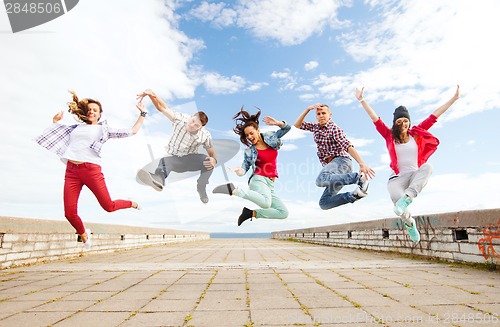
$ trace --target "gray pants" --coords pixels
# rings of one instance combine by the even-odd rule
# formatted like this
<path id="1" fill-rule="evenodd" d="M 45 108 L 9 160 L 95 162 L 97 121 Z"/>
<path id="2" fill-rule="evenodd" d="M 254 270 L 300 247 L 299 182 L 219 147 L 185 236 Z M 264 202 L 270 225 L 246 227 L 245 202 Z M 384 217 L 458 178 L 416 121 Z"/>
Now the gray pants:
<path id="1" fill-rule="evenodd" d="M 200 176 L 198 179 L 198 185 L 205 187 L 209 183 L 209 179 L 214 169 L 207 169 L 203 164 L 204 160 L 209 156 L 201 154 L 190 154 L 182 157 L 173 156 L 167 157 L 163 157 L 160 161 L 158 167 L 154 173 L 159 176 L 165 180 L 172 171 L 180 173 L 190 171 L 200 171 Z"/>
<path id="2" fill-rule="evenodd" d="M 415 171 L 393 176 L 389 180 L 387 186 L 391 199 L 394 204 L 405 194 L 412 198 L 416 198 L 423 188 L 427 183 L 432 173 L 432 166 L 428 163 L 424 163 L 419 169 Z"/>

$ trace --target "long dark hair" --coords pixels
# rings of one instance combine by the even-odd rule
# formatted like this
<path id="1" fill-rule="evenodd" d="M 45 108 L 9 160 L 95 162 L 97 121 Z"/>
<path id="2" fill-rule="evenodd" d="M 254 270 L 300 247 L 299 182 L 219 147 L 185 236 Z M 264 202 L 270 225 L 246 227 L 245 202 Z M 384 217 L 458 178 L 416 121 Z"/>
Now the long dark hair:
<path id="1" fill-rule="evenodd" d="M 80 100 L 74 91 L 69 91 L 72 95 L 73 101 L 68 102 L 68 112 L 75 115 L 79 121 L 89 124 L 90 122 L 87 117 L 88 111 L 88 104 L 93 103 L 97 104 L 101 113 L 103 112 L 101 103 L 98 101 L 93 99 L 87 98 Z"/>
<path id="2" fill-rule="evenodd" d="M 259 119 L 261 112 L 259 108 L 257 114 L 251 115 L 246 111 L 245 111 L 243 105 L 240 110 L 233 118 L 236 122 L 236 126 L 232 129 L 236 134 L 240 136 L 240 141 L 247 146 L 250 146 L 251 144 L 247 139 L 244 132 L 245 128 L 251 126 L 255 128 L 256 130 L 259 129 Z"/>
<path id="3" fill-rule="evenodd" d="M 395 141 L 395 142 L 400 144 L 403 143 L 403 139 L 401 138 L 401 134 L 402 124 L 398 125 L 399 124 L 394 123 L 391 129 L 392 136 Z M 411 125 L 411 121 L 409 126 L 410 127 Z"/>

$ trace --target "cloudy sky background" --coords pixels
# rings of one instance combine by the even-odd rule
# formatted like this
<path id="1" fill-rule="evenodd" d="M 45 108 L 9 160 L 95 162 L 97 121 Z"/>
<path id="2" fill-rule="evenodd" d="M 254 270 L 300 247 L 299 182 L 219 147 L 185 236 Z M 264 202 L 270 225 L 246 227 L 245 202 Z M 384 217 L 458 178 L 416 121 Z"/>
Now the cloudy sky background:
<path id="1" fill-rule="evenodd" d="M 256 220 L 237 227 L 236 220 L 243 206 L 256 207 L 242 199 L 211 195 L 209 204 L 201 204 L 195 191 L 196 177 L 173 182 L 161 194 L 134 181 L 137 170 L 150 161 L 149 144 L 155 157 L 161 156 L 170 134 L 170 122 L 146 101 L 150 113 L 141 131 L 135 137 L 107 142 L 103 150 L 103 170 L 112 198 L 133 198 L 145 208 L 141 211 L 129 210 L 105 213 L 87 188 L 81 195 L 79 210 L 83 221 L 217 232 L 261 232 L 395 217 L 386 187 L 389 170 L 384 142 L 354 96 L 355 87 L 365 86 L 365 97 L 388 125 L 395 107 L 403 103 L 409 108 L 414 124 L 419 122 L 453 95 L 458 83 L 463 95 L 431 130 L 442 142 L 430 161 L 435 172 L 426 188 L 410 207 L 414 215 L 500 207 L 500 155 L 499 151 L 500 89 L 498 85 L 500 49 L 493 34 L 500 29 L 498 1 L 439 0 L 426 2 L 379 0 L 354 1 L 342 0 L 247 0 L 220 2 L 212 1 L 111 0 L 107 1 L 84 0 L 64 16 L 30 30 L 12 34 L 5 10 L 0 13 L 1 72 L 0 77 L 0 105 L 3 121 L 0 131 L 0 216 L 65 220 L 62 199 L 64 168 L 56 156 L 37 145 L 31 140 L 51 124 L 52 117 L 70 98 L 66 90 L 73 89 L 82 97 L 94 97 L 102 102 L 106 118 L 112 127 L 130 127 L 137 119 L 136 94 L 150 87 L 171 106 L 190 113 L 203 109 L 209 116 L 208 128 L 215 139 L 238 140 L 232 131 L 232 117 L 243 104 L 252 112 L 257 105 L 267 115 L 293 123 L 306 106 L 320 102 L 333 107 L 333 120 L 344 129 L 364 159 L 378 174 L 369 187 L 369 197 L 353 204 L 322 212 L 317 203 L 322 191 L 313 184 L 320 167 L 311 134 L 294 129 L 284 138 L 285 145 L 279 155 L 279 174 L 276 189 L 289 208 L 290 216 L 284 221 Z M 212 176 L 209 190 L 226 181 L 219 166 Z M 230 181 L 245 187 L 247 178 L 229 174 Z M 243 157 L 240 151 L 226 166 L 239 166 Z M 67 113 L 63 122 L 71 125 L 75 121 Z M 315 121 L 312 113 L 306 120 Z"/>

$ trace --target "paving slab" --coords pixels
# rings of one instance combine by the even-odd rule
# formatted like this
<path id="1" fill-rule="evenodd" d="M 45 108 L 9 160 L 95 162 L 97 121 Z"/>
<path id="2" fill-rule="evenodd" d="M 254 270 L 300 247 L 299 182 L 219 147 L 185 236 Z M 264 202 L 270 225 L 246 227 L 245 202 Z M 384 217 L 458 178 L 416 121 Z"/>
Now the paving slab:
<path id="1" fill-rule="evenodd" d="M 0 271 L 0 326 L 123 326 L 227 327 L 338 326 L 349 324 L 355 326 L 500 326 L 500 273 L 443 263 L 409 259 L 393 254 L 357 250 L 270 239 L 213 239 L 205 241 L 176 244 L 100 254 L 87 254 L 82 257 Z"/>

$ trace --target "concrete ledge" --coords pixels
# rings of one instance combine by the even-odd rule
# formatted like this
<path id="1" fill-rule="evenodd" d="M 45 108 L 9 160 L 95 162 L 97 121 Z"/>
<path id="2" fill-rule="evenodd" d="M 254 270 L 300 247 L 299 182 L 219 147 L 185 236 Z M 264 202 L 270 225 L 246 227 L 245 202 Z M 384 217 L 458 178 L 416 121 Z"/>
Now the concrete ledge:
<path id="1" fill-rule="evenodd" d="M 82 244 L 79 236 L 75 234 L 73 228 L 65 221 L 57 221 L 21 218 L 0 217 L 0 269 L 35 263 L 79 256 L 82 254 Z M 176 230 L 90 223 L 86 223 L 86 227 L 92 230 L 92 253 L 105 252 L 171 243 L 176 243 L 205 240 L 209 239 L 209 234 L 205 232 L 184 231 Z"/>
<path id="2" fill-rule="evenodd" d="M 272 232 L 272 238 L 279 239 L 291 239 L 299 241 L 333 246 L 384 251 L 390 251 L 413 254 L 456 262 L 500 264 L 500 209 L 492 209 L 488 210 L 475 210 L 426 215 L 414 216 L 421 235 L 421 240 L 417 245 L 410 240 L 404 226 L 399 218 L 389 218 L 363 222 Z"/>

